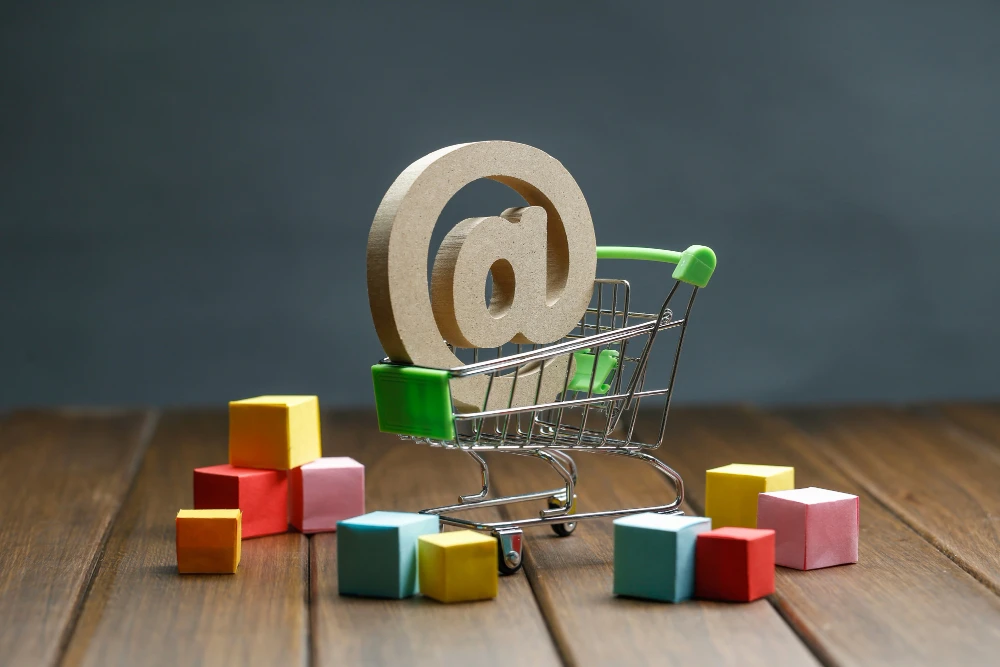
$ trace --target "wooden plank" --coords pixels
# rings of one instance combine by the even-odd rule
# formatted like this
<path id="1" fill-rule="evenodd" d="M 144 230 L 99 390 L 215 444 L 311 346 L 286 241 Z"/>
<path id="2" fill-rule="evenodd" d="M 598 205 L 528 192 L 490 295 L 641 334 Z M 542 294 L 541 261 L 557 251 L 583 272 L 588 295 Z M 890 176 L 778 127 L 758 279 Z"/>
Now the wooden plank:
<path id="1" fill-rule="evenodd" d="M 947 404 L 929 407 L 928 410 L 938 413 L 967 431 L 974 434 L 996 449 L 1000 452 L 1000 405 L 994 404 Z"/>
<path id="2" fill-rule="evenodd" d="M 380 600 L 339 596 L 337 588 L 336 534 L 322 534 L 312 537 L 312 635 L 315 665 L 375 664 L 399 664 L 552 665 L 560 660 L 525 576 L 502 577 L 497 600 L 465 604 L 445 605 L 420 597 L 403 600 Z M 328 414 L 323 426 L 325 455 L 350 456 L 366 465 L 367 510 L 416 511 L 427 507 L 455 503 L 458 494 L 478 491 L 478 466 L 462 453 L 435 449 L 378 432 L 374 412 Z M 478 517 L 496 521 L 496 510 L 484 510 Z"/>
<path id="3" fill-rule="evenodd" d="M 107 533 L 139 465 L 154 418 L 150 413 L 135 411 L 92 413 L 84 411 L 25 411 L 6 416 L 0 423 L 0 656 L 6 665 L 54 665 L 72 627 Z"/>
<path id="4" fill-rule="evenodd" d="M 967 436 L 942 419 L 915 411 L 886 408 L 845 408 L 834 410 L 801 410 L 788 412 L 786 416 L 822 444 L 824 453 L 861 486 L 923 536 L 996 593 L 1000 593 L 1000 453 Z"/>
<path id="5" fill-rule="evenodd" d="M 525 570 L 566 662 L 577 665 L 640 664 L 686 665 L 816 665 L 815 658 L 765 599 L 746 605 L 693 601 L 677 605 L 613 597 L 613 528 L 610 518 L 579 523 L 575 532 L 567 538 L 556 537 L 549 527 L 526 530 Z M 576 454 L 579 470 L 578 512 L 663 504 L 673 499 L 673 488 L 656 472 L 639 462 L 597 454 Z M 543 461 L 492 454 L 489 459 L 497 493 L 512 494 L 558 487 L 559 479 Z M 541 506 L 524 504 L 504 507 L 504 512 L 511 518 L 532 516 Z"/>
<path id="6" fill-rule="evenodd" d="M 680 409 L 671 413 L 665 443 L 657 454 L 685 477 L 688 499 L 697 511 L 704 508 L 705 470 L 734 462 L 788 465 L 796 467 L 796 485 L 821 487 L 857 494 L 861 499 L 860 563 L 855 565 L 805 572 L 778 567 L 775 605 L 826 662 L 846 665 L 893 664 L 988 664 L 1000 651 L 1000 600 L 893 515 L 863 486 L 845 475 L 824 456 L 826 448 L 782 420 L 746 409 Z M 882 452 L 880 430 L 868 431 L 851 421 L 851 431 L 859 446 Z"/>
<path id="7" fill-rule="evenodd" d="M 176 665 L 215 664 L 306 665 L 308 658 L 308 611 L 307 606 L 308 540 L 298 533 L 244 540 L 239 571 L 236 575 L 178 575 L 176 567 L 174 518 L 178 509 L 192 506 L 192 468 L 227 461 L 227 416 L 225 411 L 167 413 L 161 420 L 134 485 L 113 528 L 102 561 L 69 646 L 65 662 L 69 665 Z"/>

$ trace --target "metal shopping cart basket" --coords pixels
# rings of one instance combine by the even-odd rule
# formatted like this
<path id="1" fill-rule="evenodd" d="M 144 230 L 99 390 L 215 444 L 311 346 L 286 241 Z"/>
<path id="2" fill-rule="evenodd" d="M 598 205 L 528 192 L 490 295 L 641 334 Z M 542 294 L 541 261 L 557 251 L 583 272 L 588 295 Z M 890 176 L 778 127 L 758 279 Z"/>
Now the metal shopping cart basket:
<path id="1" fill-rule="evenodd" d="M 544 347 L 516 345 L 515 353 L 504 356 L 500 347 L 490 359 L 487 350 L 472 350 L 472 363 L 446 370 L 382 362 L 372 368 L 380 429 L 414 441 L 465 452 L 480 466 L 482 486 L 477 494 L 459 496 L 458 504 L 421 510 L 438 516 L 446 524 L 492 533 L 499 541 L 499 569 L 504 575 L 518 571 L 522 563 L 522 528 L 549 524 L 559 536 L 568 536 L 582 520 L 649 512 L 678 513 L 685 494 L 681 476 L 647 451 L 658 448 L 662 442 L 686 327 L 698 289 L 707 285 L 717 262 L 709 247 L 692 246 L 683 252 L 623 247 L 597 247 L 598 259 L 648 260 L 675 264 L 672 286 L 656 314 L 630 310 L 630 284 L 627 280 L 596 279 L 591 303 L 576 328 L 558 342 Z M 570 453 L 582 452 L 629 457 L 652 466 L 672 484 L 675 494 L 670 501 L 656 506 L 576 513 L 577 467 Z M 490 497 L 489 466 L 479 452 L 498 452 L 538 458 L 548 463 L 564 482 L 559 488 L 502 497 Z M 536 515 L 516 520 L 476 522 L 452 514 L 473 509 L 546 499 L 548 507 Z M 486 377 L 482 409 L 472 412 L 457 410 L 450 391 L 450 382 L 478 376 Z M 647 388 L 647 370 L 654 342 L 673 339 L 673 358 L 666 386 Z M 646 442 L 635 432 L 640 406 L 659 406 L 658 432 Z M 557 367 L 562 391 L 544 401 L 539 393 L 546 372 L 554 373 Z M 680 318 L 669 307 L 681 291 L 690 291 Z M 535 401 L 520 405 L 513 396 L 524 396 L 525 388 Z"/>

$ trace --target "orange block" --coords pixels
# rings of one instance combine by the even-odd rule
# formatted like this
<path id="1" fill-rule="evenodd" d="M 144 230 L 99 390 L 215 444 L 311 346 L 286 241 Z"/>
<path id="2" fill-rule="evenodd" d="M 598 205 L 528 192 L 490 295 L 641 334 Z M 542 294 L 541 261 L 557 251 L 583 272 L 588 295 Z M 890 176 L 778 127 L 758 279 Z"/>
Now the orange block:
<path id="1" fill-rule="evenodd" d="M 176 519 L 176 545 L 178 568 L 180 574 L 190 574 L 235 573 L 239 564 L 241 555 L 241 532 L 242 512 L 237 509 L 214 509 L 212 510 L 179 510 Z"/>

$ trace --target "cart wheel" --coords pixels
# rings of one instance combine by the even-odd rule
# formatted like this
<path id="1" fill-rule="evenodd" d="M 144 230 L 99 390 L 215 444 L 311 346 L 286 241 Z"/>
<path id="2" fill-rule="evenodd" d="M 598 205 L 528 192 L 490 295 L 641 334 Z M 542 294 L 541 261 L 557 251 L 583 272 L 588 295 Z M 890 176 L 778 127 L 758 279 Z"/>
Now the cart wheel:
<path id="1" fill-rule="evenodd" d="M 575 529 L 578 523 L 574 522 L 552 524 L 551 526 L 556 535 L 560 537 L 568 537 Z M 558 498 L 548 498 L 548 505 L 550 509 L 561 507 L 562 504 Z M 571 514 L 575 512 L 575 494 L 574 496 L 574 505 L 570 512 Z"/>
<path id="2" fill-rule="evenodd" d="M 498 567 L 499 573 L 506 576 L 514 574 L 520 570 L 523 564 L 522 553 L 522 538 L 523 534 L 520 529 L 508 529 L 494 532 L 494 536 L 498 542 Z"/>

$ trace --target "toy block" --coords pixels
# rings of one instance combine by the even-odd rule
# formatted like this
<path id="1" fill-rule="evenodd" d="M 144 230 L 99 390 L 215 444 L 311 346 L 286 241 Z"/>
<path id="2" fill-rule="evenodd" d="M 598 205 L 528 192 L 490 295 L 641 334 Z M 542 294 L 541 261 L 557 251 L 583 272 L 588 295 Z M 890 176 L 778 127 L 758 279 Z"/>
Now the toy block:
<path id="1" fill-rule="evenodd" d="M 717 600 L 747 602 L 764 597 L 774 592 L 775 546 L 775 532 L 771 530 L 725 527 L 698 534 L 696 543 L 695 594 L 699 598 Z"/>
<path id="2" fill-rule="evenodd" d="M 679 603 L 693 596 L 695 581 L 695 544 L 698 535 L 711 529 L 711 522 L 708 518 L 646 513 L 620 518 L 614 521 L 614 579 L 613 592 L 618 595 Z"/>
<path id="3" fill-rule="evenodd" d="M 336 531 L 337 522 L 365 514 L 364 466 L 350 457 L 327 457 L 321 458 L 289 471 L 289 483 L 291 522 L 294 527 L 304 533 Z"/>
<path id="4" fill-rule="evenodd" d="M 712 519 L 712 524 L 715 528 L 736 527 L 753 528 L 757 527 L 757 497 L 759 493 L 794 489 L 794 468 L 783 466 L 732 464 L 706 471 L 706 500 L 705 515 Z"/>
<path id="5" fill-rule="evenodd" d="M 759 528 L 771 528 L 776 532 L 775 561 L 777 565 L 803 570 L 808 570 L 858 562 L 859 535 L 859 500 L 858 496 L 813 487 L 765 493 L 759 495 L 757 522 Z"/>
<path id="6" fill-rule="evenodd" d="M 229 402 L 229 464 L 238 467 L 289 470 L 319 458 L 321 453 L 319 406 L 317 396 L 262 396 L 253 398 Z"/>
<path id="7" fill-rule="evenodd" d="M 417 561 L 417 537 L 439 532 L 439 518 L 434 515 L 377 511 L 338 522 L 337 529 L 338 584 L 339 594 L 399 599 L 411 596 L 419 591 Z"/>
<path id="8" fill-rule="evenodd" d="M 241 555 L 241 511 L 237 509 L 196 509 L 194 510 L 180 510 L 176 517 L 176 549 L 179 574 L 188 574 L 235 573 L 239 564 Z"/>
<path id="9" fill-rule="evenodd" d="M 242 513 L 242 539 L 287 532 L 288 527 L 287 502 L 287 475 L 285 471 L 234 467 L 228 464 L 195 469 L 193 479 L 195 509 L 239 509 Z"/>
<path id="10" fill-rule="evenodd" d="M 498 547 L 496 539 L 470 530 L 460 530 L 422 536 L 418 538 L 419 587 L 423 595 L 444 603 L 480 600 L 495 598 L 498 593 Z"/>

